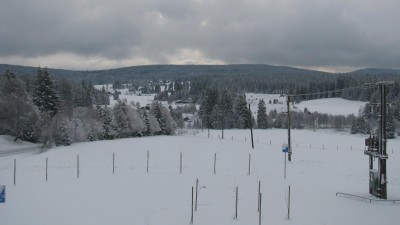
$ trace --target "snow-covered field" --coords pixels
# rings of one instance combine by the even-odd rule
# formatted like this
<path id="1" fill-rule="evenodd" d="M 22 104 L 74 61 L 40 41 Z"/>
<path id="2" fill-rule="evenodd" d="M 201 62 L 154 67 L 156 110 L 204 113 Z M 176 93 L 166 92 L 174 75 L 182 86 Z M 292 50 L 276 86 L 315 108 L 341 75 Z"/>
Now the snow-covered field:
<path id="1" fill-rule="evenodd" d="M 315 112 L 328 114 L 335 115 L 344 115 L 346 116 L 351 114 L 358 115 L 360 109 L 365 106 L 366 102 L 346 100 L 341 98 L 328 98 L 324 99 L 320 99 L 305 101 L 303 101 L 298 104 L 290 105 L 292 111 L 299 111 L 303 112 L 305 107 L 311 112 Z M 275 94 L 265 94 L 247 93 L 246 96 L 247 100 L 251 105 L 251 109 L 253 113 L 257 113 L 259 99 L 263 99 L 265 101 L 268 113 L 271 110 L 276 109 L 278 113 L 287 111 L 286 98 L 287 97 Z M 275 98 L 278 102 L 278 104 L 269 104 L 269 101 L 273 102 Z"/>
<path id="2" fill-rule="evenodd" d="M 270 130 L 255 130 L 254 149 L 251 148 L 249 130 L 225 130 L 225 139 L 219 139 L 220 131 L 211 131 L 211 136 L 207 139 L 207 130 L 195 134 L 191 131 L 187 134 L 176 136 L 163 136 L 80 143 L 67 147 L 58 147 L 42 154 L 5 156 L 0 158 L 0 185 L 6 185 L 6 203 L 0 203 L 0 224 L 9 225 L 24 225 L 28 224 L 47 225 L 99 225 L 122 224 L 165 225 L 190 224 L 191 189 L 198 177 L 200 186 L 207 186 L 200 190 L 198 198 L 198 210 L 194 215 L 194 224 L 204 225 L 215 224 L 221 225 L 234 224 L 250 225 L 258 223 L 257 201 L 258 181 L 261 180 L 262 204 L 262 224 L 292 224 L 301 225 L 324 224 L 328 225 L 381 224 L 389 225 L 400 223 L 400 203 L 370 203 L 366 201 L 336 196 L 336 192 L 343 192 L 368 197 L 368 157 L 363 154 L 364 136 L 352 135 L 325 130 L 318 131 L 296 130 L 292 131 L 293 161 L 287 164 L 287 178 L 284 179 L 284 155 L 281 151 L 282 144 L 287 141 L 286 130 Z M 400 138 L 388 142 L 388 199 L 400 199 L 400 154 L 399 150 Z M 237 185 L 239 190 L 238 219 L 234 220 L 235 208 L 235 197 L 234 190 Z M 288 221 L 286 203 L 289 184 L 291 188 L 291 213 Z M 13 158 L 17 159 L 16 185 L 13 184 Z M 76 167 L 77 153 L 80 161 L 80 175 L 78 179 Z M 180 175 L 179 166 L 181 151 L 183 156 L 183 171 Z M 48 181 L 45 180 L 45 162 L 48 157 Z M 146 171 L 147 150 L 150 154 L 148 174 Z M 115 152 L 115 173 L 113 174 L 112 153 Z M 251 174 L 248 176 L 249 154 L 251 154 Z M 214 176 L 214 153 L 217 153 L 216 172 Z"/>

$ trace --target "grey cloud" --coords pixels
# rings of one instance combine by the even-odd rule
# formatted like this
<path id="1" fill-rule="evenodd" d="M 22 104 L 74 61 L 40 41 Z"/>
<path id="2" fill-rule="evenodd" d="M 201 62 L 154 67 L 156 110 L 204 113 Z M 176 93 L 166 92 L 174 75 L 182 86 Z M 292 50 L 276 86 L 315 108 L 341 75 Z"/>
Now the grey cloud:
<path id="1" fill-rule="evenodd" d="M 397 27 L 397 21 L 400 21 L 400 2 L 393 0 L 378 1 L 368 0 L 349 1 L 341 0 L 322 1 L 318 0 L 275 0 L 271 1 L 253 0 L 224 0 L 216 1 L 184 0 L 170 1 L 160 0 L 132 1 L 128 0 L 114 1 L 89 0 L 85 1 L 74 0 L 68 1 L 23 1 L 3 0 L 0 12 L 0 58 L 14 57 L 29 58 L 62 53 L 70 53 L 74 55 L 106 58 L 116 61 L 135 57 L 148 59 L 152 63 L 167 63 L 183 49 L 190 49 L 196 52 L 201 52 L 203 57 L 227 63 L 259 63 L 308 67 L 400 67 L 400 31 Z"/>

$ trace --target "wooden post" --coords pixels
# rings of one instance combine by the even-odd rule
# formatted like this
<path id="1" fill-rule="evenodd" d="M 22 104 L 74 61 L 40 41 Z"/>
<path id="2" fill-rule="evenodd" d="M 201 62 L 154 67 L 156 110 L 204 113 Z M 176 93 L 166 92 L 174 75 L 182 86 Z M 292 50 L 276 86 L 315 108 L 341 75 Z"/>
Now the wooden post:
<path id="1" fill-rule="evenodd" d="M 215 152 L 214 157 L 214 176 L 216 173 L 216 155 L 217 155 Z"/>
<path id="2" fill-rule="evenodd" d="M 261 225 L 261 221 L 262 209 L 262 193 L 259 193 L 259 225 Z"/>
<path id="3" fill-rule="evenodd" d="M 113 151 L 113 175 L 115 171 L 115 154 Z"/>
<path id="4" fill-rule="evenodd" d="M 147 152 L 147 174 L 149 171 L 149 149 Z"/>
<path id="5" fill-rule="evenodd" d="M 238 186 L 236 186 L 236 194 L 235 209 L 235 219 L 239 218 L 238 217 Z"/>
<path id="6" fill-rule="evenodd" d="M 249 154 L 249 158 L 248 167 L 248 175 L 251 175 L 251 154 Z"/>
<path id="7" fill-rule="evenodd" d="M 254 149 L 254 145 L 253 134 L 252 125 L 253 127 L 252 121 L 252 117 L 250 107 L 250 103 L 249 106 L 249 118 L 250 116 L 249 120 L 250 118 L 250 123 L 251 137 L 252 148 Z"/>
<path id="8" fill-rule="evenodd" d="M 196 188 L 195 203 L 195 211 L 197 211 L 197 207 L 198 195 L 199 190 L 198 189 L 199 182 L 197 178 L 196 181 Z"/>
<path id="9" fill-rule="evenodd" d="M 288 95 L 287 98 L 287 114 L 288 130 L 288 159 L 291 163 L 292 154 L 291 139 L 291 129 L 290 112 L 290 108 L 291 96 Z"/>
<path id="10" fill-rule="evenodd" d="M 194 192 L 194 188 L 192 185 L 192 189 L 191 202 L 191 219 L 190 224 L 193 224 L 193 205 L 194 201 L 193 198 Z"/>
<path id="11" fill-rule="evenodd" d="M 46 181 L 48 181 L 48 159 L 46 156 Z"/>
<path id="12" fill-rule="evenodd" d="M 261 192 L 260 191 L 261 181 L 259 181 L 258 184 L 258 211 L 260 211 L 260 194 Z"/>
<path id="13" fill-rule="evenodd" d="M 14 185 L 16 185 L 16 159 L 14 159 Z"/>
<path id="14" fill-rule="evenodd" d="M 284 179 L 286 179 L 286 154 L 287 154 L 285 151 L 284 162 Z"/>
<path id="15" fill-rule="evenodd" d="M 79 158 L 79 153 L 77 156 L 77 178 L 79 178 L 80 172 Z"/>
<path id="16" fill-rule="evenodd" d="M 290 219 L 290 184 L 289 186 L 288 199 L 288 219 Z"/>
<path id="17" fill-rule="evenodd" d="M 180 172 L 182 175 L 182 152 L 180 152 Z"/>

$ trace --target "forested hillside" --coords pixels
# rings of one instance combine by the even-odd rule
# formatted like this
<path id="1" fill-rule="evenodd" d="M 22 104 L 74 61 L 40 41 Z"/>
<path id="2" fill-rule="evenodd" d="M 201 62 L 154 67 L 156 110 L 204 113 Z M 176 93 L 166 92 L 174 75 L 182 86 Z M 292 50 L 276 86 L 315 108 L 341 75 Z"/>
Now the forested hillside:
<path id="1" fill-rule="evenodd" d="M 106 70 L 86 71 L 78 71 L 20 66 L 0 64 L 1 83 L 3 87 L 1 91 L 3 105 L 0 118 L 4 122 L 0 128 L 0 133 L 13 135 L 21 139 L 41 142 L 45 145 L 62 144 L 78 141 L 160 134 L 170 134 L 181 116 L 171 109 L 164 109 L 162 105 L 153 104 L 151 108 L 143 109 L 122 101 L 112 108 L 107 107 L 111 93 L 104 90 L 95 90 L 93 84 L 112 84 L 114 89 L 129 87 L 130 91 L 141 91 L 141 93 L 156 93 L 155 99 L 170 102 L 178 100 L 200 104 L 199 116 L 201 120 L 199 126 L 213 129 L 258 127 L 263 129 L 271 127 L 280 128 L 286 127 L 285 115 L 271 111 L 265 113 L 265 102 L 260 102 L 260 118 L 251 118 L 246 110 L 246 100 L 244 93 L 294 94 L 293 102 L 312 99 L 336 97 L 377 103 L 379 96 L 377 88 L 348 89 L 387 80 L 394 81 L 394 85 L 389 88 L 388 99 L 390 103 L 390 120 L 395 124 L 400 122 L 400 70 L 390 69 L 363 69 L 348 73 L 330 73 L 279 66 L 259 65 L 160 65 L 138 66 Z M 371 115 L 368 107 L 357 118 L 314 114 L 306 112 L 292 114 L 294 124 L 297 128 L 314 126 L 315 120 L 324 126 L 339 129 L 352 127 L 351 133 L 370 133 L 373 129 L 368 124 L 376 119 L 376 115 Z M 47 81 L 54 90 L 54 99 L 39 99 L 39 94 L 49 90 L 40 90 L 39 79 L 50 76 Z M 390 135 L 394 138 L 394 125 Z M 55 102 L 42 104 L 50 100 Z M 46 96 L 53 96 L 50 91 Z M 12 105 L 19 101 L 20 105 Z M 32 127 L 40 127 L 39 131 Z M 93 109 L 93 105 L 99 106 Z M 9 89 L 10 84 L 13 88 Z"/>

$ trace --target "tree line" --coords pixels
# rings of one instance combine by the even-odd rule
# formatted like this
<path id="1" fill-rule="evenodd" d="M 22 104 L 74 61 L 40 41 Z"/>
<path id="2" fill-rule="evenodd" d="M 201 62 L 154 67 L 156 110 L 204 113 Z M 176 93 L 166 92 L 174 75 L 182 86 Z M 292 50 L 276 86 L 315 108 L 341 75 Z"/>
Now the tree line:
<path id="1" fill-rule="evenodd" d="M 120 138 L 166 134 L 172 134 L 176 126 L 169 110 L 158 102 L 154 102 L 150 107 L 142 107 L 138 104 L 129 103 L 125 100 L 120 100 L 112 107 L 108 106 L 110 102 L 109 95 L 104 88 L 100 90 L 95 89 L 91 82 L 82 81 L 76 82 L 65 79 L 54 80 L 46 68 L 38 68 L 35 82 L 23 81 L 14 73 L 8 70 L 0 77 L 0 135 L 13 135 L 16 140 L 24 140 L 36 143 L 41 143 L 43 147 L 50 147 L 60 145 L 69 145 L 75 142 L 91 141 Z"/>

